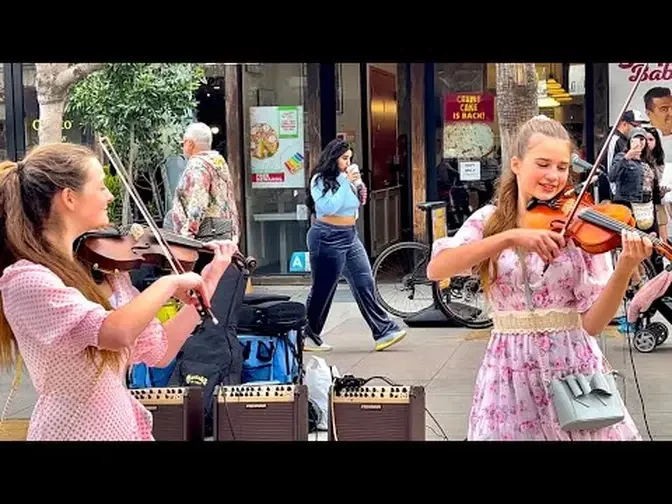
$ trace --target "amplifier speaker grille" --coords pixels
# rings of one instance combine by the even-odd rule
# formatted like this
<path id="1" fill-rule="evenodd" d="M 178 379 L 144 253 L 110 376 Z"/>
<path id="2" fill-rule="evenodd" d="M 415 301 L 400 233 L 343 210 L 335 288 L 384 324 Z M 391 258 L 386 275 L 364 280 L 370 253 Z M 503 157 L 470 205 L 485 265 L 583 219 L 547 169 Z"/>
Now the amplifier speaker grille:
<path id="1" fill-rule="evenodd" d="M 329 397 L 332 413 L 329 417 L 329 440 L 334 441 L 425 441 L 425 389 L 420 386 L 403 386 L 375 387 L 367 386 L 365 387 L 349 387 L 336 392 L 332 389 Z"/>
<path id="2" fill-rule="evenodd" d="M 308 439 L 308 401 L 307 387 L 303 385 L 241 385 L 219 387 L 215 392 L 215 409 L 214 414 L 215 438 L 220 441 L 299 441 Z"/>
<path id="3" fill-rule="evenodd" d="M 131 394 L 152 414 L 153 420 L 152 434 L 156 441 L 178 441 L 203 440 L 204 432 L 202 389 L 198 387 L 167 387 L 159 388 L 131 389 Z"/>

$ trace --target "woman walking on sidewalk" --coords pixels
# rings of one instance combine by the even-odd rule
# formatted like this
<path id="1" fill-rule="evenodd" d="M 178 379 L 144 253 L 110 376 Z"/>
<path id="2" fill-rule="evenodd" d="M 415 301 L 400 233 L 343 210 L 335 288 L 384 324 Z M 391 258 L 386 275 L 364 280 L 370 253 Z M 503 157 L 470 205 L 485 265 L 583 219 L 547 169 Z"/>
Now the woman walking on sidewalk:
<path id="1" fill-rule="evenodd" d="M 581 396 L 577 402 L 595 399 L 590 411 L 597 413 L 600 424 L 592 423 L 560 425 L 558 412 L 571 414 L 575 389 L 564 395 L 564 377 L 575 378 L 580 390 L 585 392 L 584 386 L 604 387 L 598 381 L 602 377 L 610 390 L 605 361 L 596 339 L 618 310 L 632 274 L 653 249 L 650 239 L 623 235 L 623 249 L 612 271 L 605 259 L 608 254 L 590 255 L 557 233 L 547 230 L 518 228 L 531 199 L 550 200 L 564 190 L 568 181 L 572 148 L 569 135 L 561 123 L 540 115 L 525 123 L 510 146 L 510 164 L 504 167 L 494 204 L 485 206 L 472 214 L 453 237 L 436 240 L 427 273 L 430 280 L 439 281 L 477 265 L 493 310 L 493 331 L 477 378 L 468 429 L 468 440 L 640 440 L 640 435 L 618 394 L 603 397 Z M 585 410 L 576 404 L 578 420 Z"/>
<path id="2" fill-rule="evenodd" d="M 380 351 L 402 340 L 407 333 L 393 322 L 375 299 L 374 284 L 369 259 L 357 232 L 356 223 L 360 206 L 366 202 L 366 188 L 361 181 L 359 173 L 349 170 L 353 153 L 349 143 L 336 138 L 325 147 L 312 174 L 306 203 L 315 218 L 307 235 L 307 243 L 310 255 L 312 284 L 307 300 L 306 351 L 327 351 L 331 349 L 320 336 L 327 319 L 341 273 L 345 277 L 361 312 L 372 332 L 376 350 Z"/>

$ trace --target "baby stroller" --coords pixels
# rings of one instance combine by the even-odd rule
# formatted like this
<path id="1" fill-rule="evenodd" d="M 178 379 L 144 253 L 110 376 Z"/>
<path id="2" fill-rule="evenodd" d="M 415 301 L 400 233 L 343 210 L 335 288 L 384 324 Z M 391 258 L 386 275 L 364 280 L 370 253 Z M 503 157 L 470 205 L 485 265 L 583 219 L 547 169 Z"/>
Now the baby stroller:
<path id="1" fill-rule="evenodd" d="M 627 320 L 635 332 L 632 342 L 636 350 L 642 353 L 650 353 L 668 339 L 669 329 L 663 322 L 651 320 L 658 311 L 666 321 L 672 322 L 672 265 L 667 265 L 663 271 L 643 285 L 633 297 L 627 310 Z"/>

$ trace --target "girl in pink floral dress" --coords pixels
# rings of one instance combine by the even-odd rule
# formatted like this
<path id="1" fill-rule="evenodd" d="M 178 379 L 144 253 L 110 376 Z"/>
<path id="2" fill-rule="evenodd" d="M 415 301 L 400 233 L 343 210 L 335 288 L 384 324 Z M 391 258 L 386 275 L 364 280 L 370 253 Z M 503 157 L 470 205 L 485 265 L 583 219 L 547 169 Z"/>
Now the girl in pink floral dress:
<path id="1" fill-rule="evenodd" d="M 188 291 L 194 290 L 201 294 L 207 305 L 236 248 L 231 242 L 214 242 L 207 244 L 214 252 L 214 259 L 199 275 L 192 273 L 162 277 L 141 293 L 134 289 L 127 273 L 108 273 L 100 285 L 95 282 L 90 270 L 75 258 L 73 252 L 75 239 L 84 233 L 108 225 L 107 205 L 114 199 L 105 185 L 105 174 L 94 153 L 85 147 L 68 144 L 38 146 L 20 163 L 0 163 L 0 266 L 0 366 L 10 368 L 16 365 L 18 353 L 22 356 L 38 395 L 28 430 L 28 440 L 112 440 L 123 441 L 152 440 L 152 416 L 125 388 L 125 371 L 131 363 L 144 362 L 152 366 L 166 365 L 173 359 L 200 319 Z M 173 295 L 186 303 L 180 312 L 164 326 L 154 316 Z"/>
<path id="2" fill-rule="evenodd" d="M 494 205 L 486 205 L 472 214 L 453 237 L 436 240 L 427 272 L 430 279 L 439 280 L 476 268 L 479 272 L 492 309 L 494 327 L 477 378 L 468 428 L 468 440 L 640 440 L 640 435 L 627 410 L 623 421 L 600 429 L 567 431 L 560 427 L 552 401 L 550 379 L 576 373 L 588 374 L 604 370 L 604 359 L 596 339 L 618 310 L 632 274 L 643 259 L 650 255 L 653 246 L 649 239 L 623 234 L 623 250 L 615 267 L 610 268 L 605 255 L 590 255 L 552 231 L 521 229 L 517 225 L 530 199 L 547 200 L 558 194 L 568 182 L 572 149 L 569 135 L 561 123 L 541 115 L 525 123 L 510 146 L 510 165 L 503 170 Z M 529 309 L 535 309 L 538 322 L 530 325 Z M 529 282 L 527 292 L 524 274 Z"/>

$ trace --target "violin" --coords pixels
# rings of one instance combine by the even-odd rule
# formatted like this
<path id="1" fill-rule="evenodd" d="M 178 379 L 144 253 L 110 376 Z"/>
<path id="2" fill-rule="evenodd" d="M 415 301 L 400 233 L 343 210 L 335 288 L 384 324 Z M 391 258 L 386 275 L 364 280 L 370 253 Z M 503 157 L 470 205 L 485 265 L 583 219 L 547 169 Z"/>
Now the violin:
<path id="1" fill-rule="evenodd" d="M 585 192 L 580 199 L 575 195 L 576 190 L 572 186 L 554 198 L 546 201 L 536 200 L 531 201 L 528 210 L 521 220 L 522 227 L 530 229 L 548 229 L 559 233 L 565 230 L 564 237 L 571 240 L 583 250 L 591 254 L 601 254 L 612 250 L 621 246 L 621 232 L 624 230 L 648 237 L 656 249 L 672 261 L 672 247 L 663 241 L 636 228 L 636 222 L 630 209 L 624 205 L 607 202 L 596 204 L 591 196 Z M 568 216 L 575 210 L 576 219 L 569 221 Z"/>
<path id="2" fill-rule="evenodd" d="M 148 227 L 133 225 L 127 230 L 108 229 L 85 234 L 77 242 L 77 256 L 99 271 L 122 270 L 127 271 L 136 269 L 145 264 L 151 264 L 171 269 L 174 274 L 182 274 L 198 267 L 200 257 L 208 253 L 215 254 L 210 249 L 204 248 L 201 242 L 186 239 L 159 229 L 129 178 L 121 160 L 108 137 L 100 136 L 99 141 L 103 151 L 116 171 L 117 175 L 142 215 Z M 197 301 L 196 308 L 202 319 L 210 318 L 215 326 L 219 323 L 211 309 L 207 309 L 200 293 L 192 292 Z M 256 261 L 236 255 L 233 261 L 238 264 L 256 266 Z"/>
<path id="3" fill-rule="evenodd" d="M 130 226 L 111 227 L 86 233 L 79 237 L 75 243 L 75 252 L 79 258 L 91 267 L 93 271 L 107 272 L 114 271 L 130 271 L 138 269 L 145 265 L 152 265 L 164 270 L 170 269 L 167 257 L 149 227 L 135 223 Z M 205 258 L 208 262 L 215 253 L 205 246 L 203 242 L 181 236 L 161 228 L 160 233 L 168 244 L 171 254 L 183 270 L 200 272 L 205 264 Z M 238 251 L 232 258 L 232 263 L 240 270 L 249 273 L 257 267 L 256 259 L 252 257 L 245 257 Z"/>
<path id="4" fill-rule="evenodd" d="M 587 253 L 598 254 L 607 252 L 621 246 L 621 232 L 624 230 L 648 237 L 657 251 L 672 261 L 672 246 L 636 228 L 634 218 L 628 206 L 607 202 L 596 204 L 587 192 L 588 187 L 597 179 L 596 174 L 601 161 L 636 90 L 649 67 L 648 62 L 632 88 L 600 150 L 596 160 L 580 189 L 570 186 L 553 199 L 546 201 L 534 199 L 528 204 L 528 210 L 522 220 L 522 226 L 526 228 L 552 230 L 571 240 Z"/>

